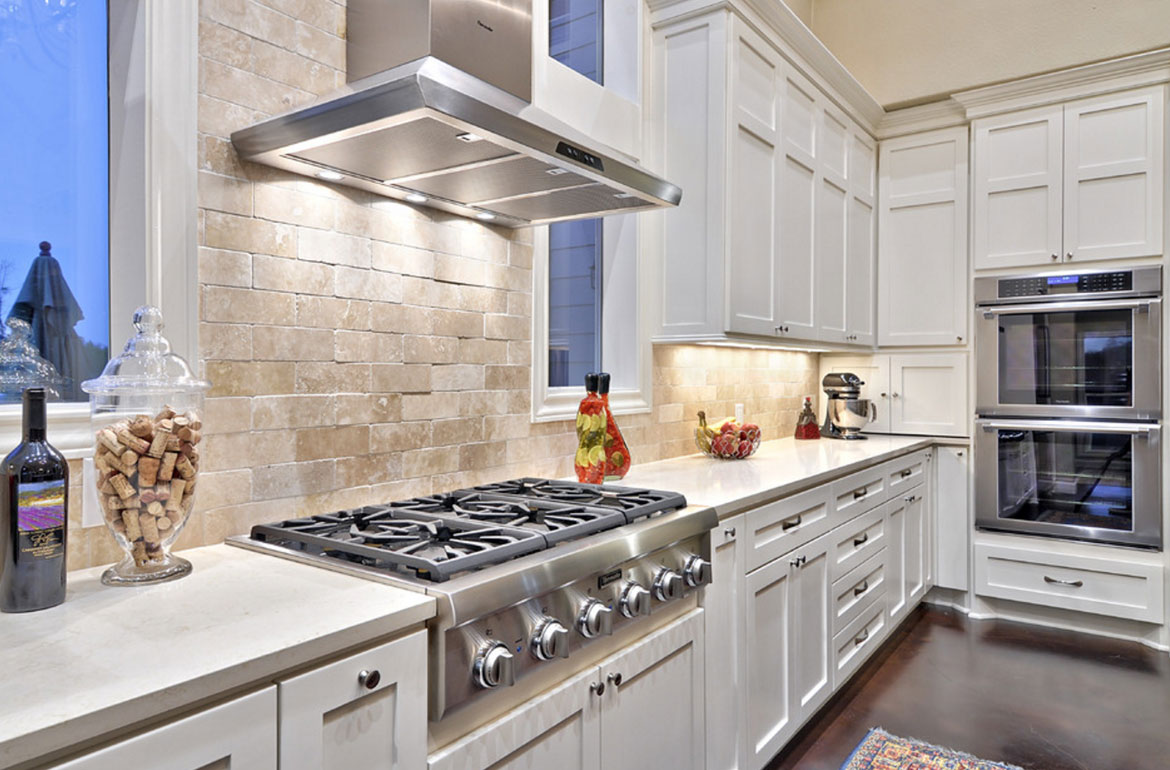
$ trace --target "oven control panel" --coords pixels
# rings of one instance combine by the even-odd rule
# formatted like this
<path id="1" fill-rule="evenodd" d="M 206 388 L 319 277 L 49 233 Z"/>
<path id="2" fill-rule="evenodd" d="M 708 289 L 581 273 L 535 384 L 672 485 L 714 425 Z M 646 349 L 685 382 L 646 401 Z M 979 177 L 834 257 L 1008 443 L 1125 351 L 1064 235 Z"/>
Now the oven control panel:
<path id="1" fill-rule="evenodd" d="M 1077 294 L 1090 294 L 1129 291 L 1133 290 L 1133 271 L 1100 272 L 1081 274 L 1034 276 L 1015 278 L 1006 278 L 998 280 L 998 297 L 1002 299 L 1041 296 Z"/>

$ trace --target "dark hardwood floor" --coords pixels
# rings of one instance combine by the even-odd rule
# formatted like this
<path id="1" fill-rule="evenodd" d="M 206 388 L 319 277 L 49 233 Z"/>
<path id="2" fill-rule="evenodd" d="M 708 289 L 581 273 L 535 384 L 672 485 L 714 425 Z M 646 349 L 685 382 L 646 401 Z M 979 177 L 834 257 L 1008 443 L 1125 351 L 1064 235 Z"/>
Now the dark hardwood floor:
<path id="1" fill-rule="evenodd" d="M 984 759 L 1016 764 L 1028 770 L 1165 770 L 1170 767 L 1170 656 L 1137 644 L 1002 621 L 970 621 L 955 611 L 922 605 L 773 762 L 767 770 L 837 770 L 871 727 L 880 726 L 892 733 L 971 753 Z"/>

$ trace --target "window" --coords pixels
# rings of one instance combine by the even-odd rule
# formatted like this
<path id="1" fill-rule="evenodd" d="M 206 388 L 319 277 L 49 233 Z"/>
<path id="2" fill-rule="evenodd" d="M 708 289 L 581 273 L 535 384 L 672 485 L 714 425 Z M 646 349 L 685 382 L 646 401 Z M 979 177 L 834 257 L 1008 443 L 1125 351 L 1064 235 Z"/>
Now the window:
<path id="1" fill-rule="evenodd" d="M 11 333 L 28 339 L 63 379 L 54 386 L 63 401 L 86 400 L 79 383 L 100 373 L 107 359 L 109 342 L 109 165 L 107 79 L 107 19 L 105 3 L 24 1 L 0 5 L 0 97 L 9 116 L 0 122 L 0 176 L 8 181 L 0 187 L 0 319 L 26 321 L 27 327 L 13 325 Z M 22 387 L 37 381 L 6 379 L 0 387 L 0 403 L 20 402 Z M 9 337 L 9 329 L 0 329 L 0 336 Z"/>
<path id="2" fill-rule="evenodd" d="M 148 302 L 163 308 L 172 345 L 191 360 L 197 360 L 196 337 L 197 277 L 196 124 L 198 0 L 107 0 L 9 0 L 0 3 L 0 177 L 5 183 L 0 190 L 0 317 L 38 317 L 36 303 L 19 302 L 26 276 L 36 260 L 53 272 L 42 251 L 60 267 L 59 281 L 67 286 L 74 303 L 37 349 L 71 379 L 62 402 L 50 405 L 49 439 L 70 458 L 84 457 L 92 450 L 86 399 L 79 382 L 100 372 L 112 346 L 119 347 L 130 334 L 133 309 Z M 20 408 L 0 394 L 0 446 L 12 447 L 19 441 Z"/>
<path id="3" fill-rule="evenodd" d="M 558 223 L 537 229 L 534 241 L 534 311 L 533 420 L 540 421 L 562 419 L 573 415 L 580 399 L 584 375 L 594 370 L 611 372 L 611 405 L 616 413 L 648 412 L 651 374 L 650 346 L 644 333 L 643 304 L 638 301 L 639 260 L 637 214 Z M 614 104 L 631 125 L 640 121 L 640 108 L 628 99 L 639 91 L 639 39 L 641 0 L 549 0 L 547 20 L 539 16 L 545 5 L 537 3 L 537 23 L 547 29 L 547 47 L 541 54 L 554 65 L 544 68 L 545 77 L 557 82 L 557 92 L 584 96 L 578 102 L 593 105 L 592 127 L 596 128 Z M 635 133 L 624 132 L 630 148 Z M 538 35 L 538 49 L 544 48 Z"/>

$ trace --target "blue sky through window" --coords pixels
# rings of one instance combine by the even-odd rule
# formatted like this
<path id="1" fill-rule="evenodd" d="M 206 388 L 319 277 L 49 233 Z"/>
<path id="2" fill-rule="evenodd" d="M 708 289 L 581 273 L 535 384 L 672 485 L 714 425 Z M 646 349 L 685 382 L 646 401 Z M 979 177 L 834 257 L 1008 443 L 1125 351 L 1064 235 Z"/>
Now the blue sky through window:
<path id="1" fill-rule="evenodd" d="M 107 6 L 99 0 L 7 0 L 0 4 L 0 180 L 0 314 L 6 320 L 43 241 L 48 241 L 84 317 L 72 328 L 86 344 L 73 377 L 78 381 L 99 372 L 109 343 L 109 166 L 107 52 Z"/>

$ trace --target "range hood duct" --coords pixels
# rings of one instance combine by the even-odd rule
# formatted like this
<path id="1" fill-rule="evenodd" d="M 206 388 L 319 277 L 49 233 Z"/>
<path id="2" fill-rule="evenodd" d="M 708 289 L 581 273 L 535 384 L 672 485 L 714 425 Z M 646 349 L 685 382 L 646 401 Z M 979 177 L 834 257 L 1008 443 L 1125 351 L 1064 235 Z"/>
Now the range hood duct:
<path id="1" fill-rule="evenodd" d="M 678 205 L 682 191 L 530 105 L 532 82 L 532 0 L 348 0 L 347 87 L 313 105 L 286 113 L 232 134 L 232 141 L 241 158 L 502 225 L 517 227 Z"/>

